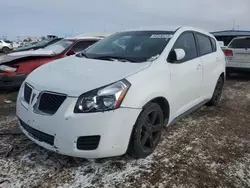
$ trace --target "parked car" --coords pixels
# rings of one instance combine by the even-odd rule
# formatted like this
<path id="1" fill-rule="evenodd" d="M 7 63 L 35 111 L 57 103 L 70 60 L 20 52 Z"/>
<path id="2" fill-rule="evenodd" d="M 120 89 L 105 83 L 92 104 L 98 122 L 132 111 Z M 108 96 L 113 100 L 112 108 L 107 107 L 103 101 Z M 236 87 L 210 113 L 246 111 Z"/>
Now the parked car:
<path id="1" fill-rule="evenodd" d="M 20 87 L 27 75 L 35 69 L 44 64 L 52 61 L 58 59 L 74 54 L 83 50 L 98 41 L 105 37 L 103 36 L 90 36 L 88 37 L 81 37 L 67 38 L 59 41 L 42 49 L 35 50 L 31 51 L 27 51 L 11 53 L 0 57 L 0 88 L 4 88 L 7 89 L 11 88 Z"/>
<path id="2" fill-rule="evenodd" d="M 231 73 L 237 73 L 246 72 L 250 72 L 250 36 L 248 37 L 240 37 L 234 38 L 224 50 L 224 51 L 226 58 L 227 63 L 226 64 L 226 70 L 227 76 L 230 76 Z"/>
<path id="3" fill-rule="evenodd" d="M 64 38 L 54 38 L 50 39 L 46 39 L 39 42 L 33 42 L 25 44 L 24 45 L 13 50 L 13 52 L 19 52 L 23 51 L 34 50 L 47 47 L 48 46 L 59 41 L 63 39 Z"/>
<path id="4" fill-rule="evenodd" d="M 4 53 L 6 53 L 10 52 L 13 48 L 11 41 L 5 40 L 0 40 L 0 51 Z"/>
<path id="5" fill-rule="evenodd" d="M 44 148 L 66 155 L 87 158 L 100 158 L 121 155 L 127 152 L 137 157 L 145 157 L 151 154 L 159 143 L 164 126 L 172 125 L 180 119 L 203 105 L 217 105 L 221 97 L 225 76 L 225 56 L 214 36 L 201 30 L 190 27 L 158 28 L 154 28 L 135 30 L 116 33 L 98 42 L 79 54 L 58 60 L 34 70 L 26 79 L 19 92 L 16 112 L 22 130 L 26 136 Z"/>

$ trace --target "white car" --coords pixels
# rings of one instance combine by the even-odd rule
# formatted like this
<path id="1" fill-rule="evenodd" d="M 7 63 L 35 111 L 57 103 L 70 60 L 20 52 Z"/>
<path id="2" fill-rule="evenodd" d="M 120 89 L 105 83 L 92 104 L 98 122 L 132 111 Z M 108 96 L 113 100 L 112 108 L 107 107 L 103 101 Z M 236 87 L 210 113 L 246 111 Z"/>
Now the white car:
<path id="1" fill-rule="evenodd" d="M 226 73 L 228 77 L 230 74 L 231 73 L 246 72 L 250 72 L 250 37 L 236 37 L 238 38 L 234 38 L 224 50 L 224 51 L 226 58 Z"/>
<path id="2" fill-rule="evenodd" d="M 6 53 L 10 52 L 13 48 L 13 47 L 11 42 L 7 40 L 0 40 L 0 51 L 4 53 Z"/>
<path id="3" fill-rule="evenodd" d="M 139 158 L 148 156 L 154 151 L 160 140 L 163 127 L 171 125 L 183 117 L 205 104 L 217 105 L 220 100 L 225 77 L 225 57 L 215 38 L 210 34 L 201 30 L 189 27 L 166 28 L 150 28 L 116 33 L 96 43 L 83 52 L 42 66 L 28 75 L 19 92 L 17 103 L 17 115 L 20 121 L 20 126 L 25 135 L 44 148 L 66 155 L 87 158 L 99 158 L 122 155 L 127 152 Z M 126 48 L 120 46 L 118 41 L 127 37 Z"/>

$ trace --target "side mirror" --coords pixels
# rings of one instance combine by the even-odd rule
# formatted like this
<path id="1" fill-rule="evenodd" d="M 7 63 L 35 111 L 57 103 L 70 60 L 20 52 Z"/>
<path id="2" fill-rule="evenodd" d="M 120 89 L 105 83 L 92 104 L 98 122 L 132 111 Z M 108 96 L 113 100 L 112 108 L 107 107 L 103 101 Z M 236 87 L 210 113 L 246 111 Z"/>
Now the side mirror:
<path id="1" fill-rule="evenodd" d="M 69 50 L 66 55 L 68 56 L 76 54 L 76 52 L 72 50 Z"/>
<path id="2" fill-rule="evenodd" d="M 175 61 L 179 61 L 183 59 L 184 59 L 184 58 L 186 54 L 184 50 L 179 48 L 177 49 L 175 49 L 170 52 L 168 58 L 168 62 L 173 63 L 177 62 Z"/>

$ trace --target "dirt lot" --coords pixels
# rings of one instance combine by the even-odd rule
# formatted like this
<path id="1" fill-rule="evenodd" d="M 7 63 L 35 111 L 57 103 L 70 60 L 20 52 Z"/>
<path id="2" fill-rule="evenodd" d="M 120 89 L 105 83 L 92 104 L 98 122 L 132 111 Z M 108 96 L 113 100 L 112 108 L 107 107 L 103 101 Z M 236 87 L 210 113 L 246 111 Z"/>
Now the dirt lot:
<path id="1" fill-rule="evenodd" d="M 116 187 L 122 188 L 129 187 L 137 188 L 157 187 L 161 188 L 166 187 L 250 187 L 250 78 L 243 77 L 234 77 L 227 81 L 222 101 L 218 107 L 205 107 L 173 126 L 166 129 L 163 135 L 162 142 L 153 155 L 145 159 L 135 160 L 127 156 L 113 158 L 93 160 L 78 159 L 59 155 L 45 150 L 33 143 L 22 134 L 17 126 L 14 109 L 15 104 L 1 104 L 2 100 L 10 98 L 13 101 L 15 93 L 0 96 L 0 187 L 44 187 L 49 188 L 58 187 L 62 188 L 71 187 L 105 187 L 109 188 Z"/>

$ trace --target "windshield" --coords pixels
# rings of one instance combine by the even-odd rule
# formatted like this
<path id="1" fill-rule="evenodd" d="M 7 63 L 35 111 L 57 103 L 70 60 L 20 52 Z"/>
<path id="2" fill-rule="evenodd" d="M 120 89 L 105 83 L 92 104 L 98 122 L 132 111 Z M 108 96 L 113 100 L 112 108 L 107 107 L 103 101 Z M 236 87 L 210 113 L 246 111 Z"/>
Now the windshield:
<path id="1" fill-rule="evenodd" d="M 89 58 L 98 59 L 113 60 L 111 59 L 125 60 L 133 62 L 144 62 L 149 60 L 150 58 L 157 57 L 160 55 L 169 41 L 173 34 L 173 32 L 165 31 L 130 31 L 128 32 L 123 32 L 112 35 L 96 43 L 85 51 L 83 56 Z"/>
<path id="2" fill-rule="evenodd" d="M 229 48 L 250 48 L 250 38 L 244 38 L 240 39 L 235 39 L 230 43 Z"/>
<path id="3" fill-rule="evenodd" d="M 73 41 L 71 40 L 61 40 L 48 46 L 43 49 L 46 50 L 51 51 L 55 54 L 57 54 L 61 53 L 68 48 L 73 44 Z"/>
<path id="4" fill-rule="evenodd" d="M 43 40 L 32 45 L 33 46 L 44 46 L 52 40 L 50 39 L 46 39 L 44 40 Z"/>

